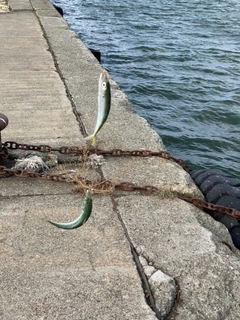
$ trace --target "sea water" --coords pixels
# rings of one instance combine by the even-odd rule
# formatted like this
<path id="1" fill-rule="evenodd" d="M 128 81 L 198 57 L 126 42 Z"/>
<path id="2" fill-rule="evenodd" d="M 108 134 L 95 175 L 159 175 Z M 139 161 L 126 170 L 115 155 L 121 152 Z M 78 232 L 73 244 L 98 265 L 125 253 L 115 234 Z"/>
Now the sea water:
<path id="1" fill-rule="evenodd" d="M 239 164 L 240 156 L 240 47 L 240 0 L 211 1 L 205 0 L 138 0 L 134 1 L 104 0 L 51 0 L 63 9 L 66 21 L 88 47 L 101 51 L 102 57 L 102 65 L 108 70 L 120 87 L 127 95 L 133 106 L 140 116 L 144 117 L 162 138 L 166 147 L 171 154 L 186 161 L 192 169 L 211 168 L 219 169 L 240 178 Z"/>

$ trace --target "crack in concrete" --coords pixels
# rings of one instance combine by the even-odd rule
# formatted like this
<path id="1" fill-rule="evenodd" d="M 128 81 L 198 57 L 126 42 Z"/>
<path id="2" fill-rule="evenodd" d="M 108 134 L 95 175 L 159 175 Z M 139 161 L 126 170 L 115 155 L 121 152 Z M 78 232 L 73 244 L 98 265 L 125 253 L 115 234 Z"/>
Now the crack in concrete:
<path id="1" fill-rule="evenodd" d="M 113 205 L 113 210 L 117 213 L 119 221 L 120 221 L 126 237 L 128 241 L 131 251 L 134 263 L 135 263 L 138 273 L 142 283 L 142 286 L 145 297 L 147 303 L 150 307 L 155 313 L 157 318 L 160 320 L 162 320 L 162 318 L 156 306 L 154 298 L 147 278 L 143 269 L 143 267 L 139 259 L 139 257 L 135 248 L 131 240 L 126 227 L 119 212 L 116 198 L 112 195 L 111 198 Z"/>
<path id="2" fill-rule="evenodd" d="M 38 197 L 49 196 L 53 196 L 68 195 L 73 193 L 71 192 L 64 192 L 62 193 L 46 193 L 30 194 L 24 194 L 20 195 L 22 194 L 5 195 L 3 196 L 5 201 L 7 199 L 22 198 L 27 198 Z"/>
<path id="3" fill-rule="evenodd" d="M 173 320 L 177 313 L 177 308 L 179 304 L 181 291 L 178 281 L 174 278 L 164 273 L 161 269 L 153 265 L 155 264 L 150 262 L 144 257 L 140 256 L 133 244 L 131 240 L 126 227 L 119 212 L 118 207 L 117 198 L 121 197 L 120 195 L 116 196 L 111 195 L 113 206 L 113 210 L 117 213 L 119 221 L 120 221 L 126 237 L 128 241 L 135 264 L 142 283 L 142 286 L 145 297 L 147 303 L 155 313 L 157 318 L 160 320 L 166 319 L 167 320 Z M 142 260 L 142 259 L 146 260 L 147 265 L 148 269 L 147 269 Z M 168 281 L 171 277 L 171 283 L 168 283 Z M 150 272 L 149 268 L 155 269 Z"/>
<path id="4" fill-rule="evenodd" d="M 177 314 L 177 308 L 181 300 L 181 291 L 180 286 L 177 280 L 174 278 L 175 283 L 176 287 L 176 295 L 174 303 L 170 311 L 166 317 L 165 316 L 165 320 L 174 320 Z"/>
<path id="5" fill-rule="evenodd" d="M 162 271 L 161 268 L 155 266 L 153 262 L 149 261 L 147 258 L 140 254 L 139 259 L 147 278 L 155 300 L 156 305 L 161 315 L 162 319 L 172 319 L 172 315 L 176 313 L 176 309 L 180 298 L 180 288 L 177 280 L 173 277 Z"/>
<path id="6" fill-rule="evenodd" d="M 41 22 L 40 18 L 37 13 L 35 9 L 33 8 L 34 13 L 37 18 L 43 33 L 43 37 L 44 37 L 47 43 L 48 47 L 48 51 L 51 53 L 52 57 L 55 67 L 56 71 L 59 75 L 59 76 L 62 81 L 65 88 L 67 98 L 68 98 L 71 104 L 72 109 L 76 119 L 77 120 L 80 131 L 83 136 L 86 137 L 88 136 L 86 129 L 83 122 L 81 118 L 81 114 L 77 111 L 77 108 L 74 102 L 71 94 L 66 83 L 63 75 L 61 71 L 54 52 L 52 49 L 50 41 L 48 38 L 45 30 L 42 23 Z"/>

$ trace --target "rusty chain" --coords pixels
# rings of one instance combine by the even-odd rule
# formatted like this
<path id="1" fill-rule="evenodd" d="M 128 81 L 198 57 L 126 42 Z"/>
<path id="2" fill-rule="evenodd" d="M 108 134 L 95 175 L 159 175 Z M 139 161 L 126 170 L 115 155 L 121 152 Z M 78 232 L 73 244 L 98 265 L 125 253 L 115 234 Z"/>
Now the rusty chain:
<path id="1" fill-rule="evenodd" d="M 7 141 L 2 145 L 8 149 L 19 149 L 29 151 L 36 151 L 45 153 L 54 152 L 59 152 L 60 154 L 64 154 L 71 155 L 69 154 L 78 155 L 84 155 L 88 156 L 92 154 L 107 156 L 118 157 L 124 156 L 145 157 L 159 157 L 163 158 L 167 160 L 171 160 L 179 164 L 185 171 L 190 172 L 191 170 L 185 161 L 173 157 L 169 152 L 165 151 L 136 150 L 126 151 L 127 150 L 117 149 L 105 150 L 93 148 L 87 148 L 71 147 L 65 146 L 57 148 L 53 148 L 47 145 L 37 145 L 19 144 L 15 142 L 11 141 Z"/>
<path id="2" fill-rule="evenodd" d="M 218 212 L 222 214 L 226 214 L 234 218 L 239 219 L 240 219 L 240 211 L 237 210 L 233 208 L 229 207 L 222 206 L 213 204 L 197 198 L 192 198 L 184 196 L 183 194 L 177 193 L 178 198 L 190 203 L 200 209 L 206 209 L 204 210 L 214 211 Z"/>
<path id="3" fill-rule="evenodd" d="M 57 148 L 53 148 L 47 145 L 35 145 L 21 144 L 11 141 L 7 141 L 1 145 L 5 150 L 10 149 L 15 150 L 19 149 L 29 151 L 36 151 L 45 153 L 54 152 L 59 152 L 60 154 L 86 155 L 88 156 L 92 154 L 102 155 L 116 157 L 126 156 L 149 157 L 155 156 L 170 160 L 175 162 L 182 166 L 185 171 L 190 172 L 191 170 L 184 160 L 173 158 L 170 153 L 163 151 L 138 150 L 126 151 L 119 149 L 106 150 L 90 148 L 92 149 L 65 146 Z M 150 185 L 138 186 L 130 182 L 123 182 L 113 185 L 111 181 L 108 180 L 93 182 L 84 178 L 78 177 L 78 179 L 82 180 L 85 186 L 91 187 L 94 184 L 96 190 L 106 190 L 110 188 L 125 191 L 139 191 L 145 194 L 152 194 L 162 192 L 159 188 Z M 74 184 L 76 183 L 76 179 L 62 175 L 64 174 L 50 174 L 45 172 L 41 173 L 36 173 L 25 170 L 13 169 L 9 169 L 4 166 L 0 165 L 0 175 L 9 174 L 23 178 L 36 178 L 44 180 L 50 180 L 56 182 L 66 182 Z M 197 208 L 212 211 L 216 211 L 220 213 L 225 214 L 237 219 L 240 219 L 240 212 L 233 208 L 216 205 L 202 200 L 201 199 L 188 197 L 178 192 L 173 192 L 178 198 L 190 203 L 197 207 Z"/>

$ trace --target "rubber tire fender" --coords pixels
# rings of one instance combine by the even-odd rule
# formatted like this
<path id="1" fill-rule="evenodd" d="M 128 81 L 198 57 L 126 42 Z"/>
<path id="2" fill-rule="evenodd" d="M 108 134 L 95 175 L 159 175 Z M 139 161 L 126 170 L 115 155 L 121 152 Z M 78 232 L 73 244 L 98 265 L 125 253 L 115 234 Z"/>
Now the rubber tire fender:
<path id="1" fill-rule="evenodd" d="M 234 208 L 240 211 L 240 179 L 235 178 L 228 174 L 216 169 L 205 169 L 203 170 L 194 170 L 190 172 L 191 177 L 203 194 L 205 198 L 205 201 L 215 204 L 224 206 Z M 204 210 L 209 214 L 216 220 L 224 224 L 229 231 L 233 242 L 236 248 L 240 249 L 240 221 L 225 214 L 219 213 L 215 211 Z"/>

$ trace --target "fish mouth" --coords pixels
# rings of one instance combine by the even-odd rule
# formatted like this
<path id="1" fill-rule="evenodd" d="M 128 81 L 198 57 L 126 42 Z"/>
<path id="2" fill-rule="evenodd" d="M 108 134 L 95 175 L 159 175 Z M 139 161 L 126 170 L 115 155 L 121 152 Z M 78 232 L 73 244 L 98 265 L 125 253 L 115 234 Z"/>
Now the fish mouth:
<path id="1" fill-rule="evenodd" d="M 102 73 L 101 71 L 100 77 L 101 79 L 105 77 L 107 75 L 105 71 L 103 71 Z"/>

